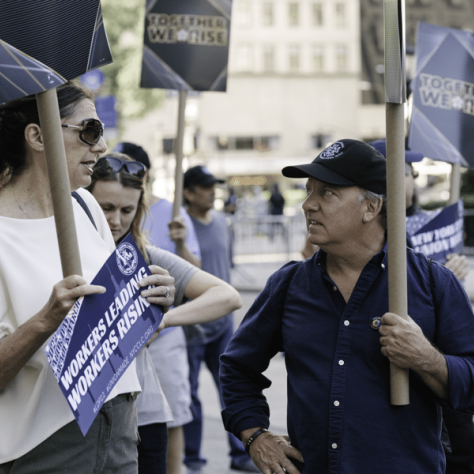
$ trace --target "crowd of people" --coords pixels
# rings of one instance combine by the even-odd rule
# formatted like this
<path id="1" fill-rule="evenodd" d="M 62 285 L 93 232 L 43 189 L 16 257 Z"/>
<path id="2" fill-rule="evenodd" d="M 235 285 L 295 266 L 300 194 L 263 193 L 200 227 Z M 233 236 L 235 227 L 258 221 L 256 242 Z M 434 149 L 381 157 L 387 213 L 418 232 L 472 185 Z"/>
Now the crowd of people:
<path id="1" fill-rule="evenodd" d="M 432 473 L 465 474 L 474 471 L 474 312 L 461 283 L 467 273 L 467 258 L 454 254 L 442 265 L 407 247 L 408 287 L 408 320 L 388 311 L 385 141 L 367 143 L 345 138 L 324 149 L 312 162 L 282 169 L 284 178 L 305 178 L 307 197 L 302 206 L 308 233 L 302 261 L 288 263 L 271 276 L 235 333 L 232 313 L 242 305 L 241 297 L 230 284 L 232 240 L 224 213 L 214 210 L 216 185 L 225 184 L 202 165 L 190 167 L 183 176 L 184 208 L 173 218 L 173 203 L 146 192 L 152 166 L 147 152 L 138 144 L 123 142 L 109 153 L 90 91 L 71 81 L 57 88 L 70 187 L 80 198 L 71 196 L 83 274 L 62 277 L 41 129 L 34 95 L 0 105 L 0 473 L 58 473 L 181 474 L 183 463 L 189 473 L 205 472 L 206 460 L 202 453 L 204 419 L 199 394 L 200 368 L 206 363 L 222 406 L 223 423 L 228 432 L 229 468 L 242 472 L 283 473 Z M 105 287 L 89 284 L 108 257 L 130 232 L 152 273 L 140 281 L 141 296 L 164 311 L 161 325 L 116 384 L 84 437 L 51 370 L 43 349 L 79 297 L 104 293 Z M 272 383 L 262 374 L 278 351 L 284 353 L 288 380 L 287 437 L 270 432 L 270 408 L 262 392 Z M 389 362 L 410 370 L 410 405 L 400 407 L 389 404 Z M 412 164 L 421 157 L 407 150 L 407 213 L 418 212 Z M 271 215 L 282 215 L 285 201 L 276 182 L 268 202 Z M 236 213 L 237 197 L 230 191 L 225 212 Z"/>

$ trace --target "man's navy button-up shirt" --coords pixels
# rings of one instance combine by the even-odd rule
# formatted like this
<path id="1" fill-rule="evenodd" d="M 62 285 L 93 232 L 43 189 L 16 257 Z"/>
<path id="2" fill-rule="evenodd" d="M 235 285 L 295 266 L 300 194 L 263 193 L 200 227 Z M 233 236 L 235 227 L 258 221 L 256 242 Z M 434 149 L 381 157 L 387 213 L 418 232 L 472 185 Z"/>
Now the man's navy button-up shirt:
<path id="1" fill-rule="evenodd" d="M 386 247 L 366 264 L 347 304 L 325 269 L 326 254 L 322 251 L 303 263 L 291 262 L 272 275 L 244 319 L 221 359 L 221 381 L 225 405 L 222 415 L 226 428 L 238 436 L 245 428 L 269 426 L 269 409 L 262 391 L 272 383 L 263 374 L 274 354 L 284 350 L 288 379 L 288 398 L 287 423 L 292 445 L 301 450 L 305 463 L 304 474 L 328 473 L 361 474 L 373 473 L 406 474 L 444 473 L 444 454 L 440 439 L 441 425 L 441 403 L 473 413 L 474 407 L 474 317 L 470 301 L 455 275 L 440 264 L 432 263 L 434 287 L 430 284 L 428 260 L 422 255 L 407 248 L 408 291 L 408 313 L 421 328 L 425 336 L 445 355 L 449 372 L 449 402 L 440 402 L 415 372 L 410 371 L 410 404 L 406 406 L 391 406 L 390 399 L 389 360 L 381 354 L 378 330 L 374 321 L 389 310 Z"/>

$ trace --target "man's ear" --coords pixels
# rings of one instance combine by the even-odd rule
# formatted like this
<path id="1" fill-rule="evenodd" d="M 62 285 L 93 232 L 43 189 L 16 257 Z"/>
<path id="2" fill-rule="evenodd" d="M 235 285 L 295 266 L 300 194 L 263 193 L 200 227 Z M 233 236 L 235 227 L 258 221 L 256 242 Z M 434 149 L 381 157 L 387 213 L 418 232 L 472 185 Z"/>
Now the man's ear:
<path id="1" fill-rule="evenodd" d="M 380 213 L 383 205 L 383 200 L 382 198 L 378 198 L 377 200 L 366 199 L 365 202 L 366 209 L 364 214 L 363 217 L 363 222 L 367 223 L 371 221 L 377 217 Z"/>
<path id="2" fill-rule="evenodd" d="M 33 123 L 31 123 L 26 126 L 24 134 L 27 147 L 39 152 L 43 151 L 44 147 L 43 139 L 40 126 Z"/>
<path id="3" fill-rule="evenodd" d="M 186 201 L 191 202 L 192 202 L 192 198 L 194 194 L 189 190 L 191 189 L 185 188 L 183 190 L 183 195 Z"/>

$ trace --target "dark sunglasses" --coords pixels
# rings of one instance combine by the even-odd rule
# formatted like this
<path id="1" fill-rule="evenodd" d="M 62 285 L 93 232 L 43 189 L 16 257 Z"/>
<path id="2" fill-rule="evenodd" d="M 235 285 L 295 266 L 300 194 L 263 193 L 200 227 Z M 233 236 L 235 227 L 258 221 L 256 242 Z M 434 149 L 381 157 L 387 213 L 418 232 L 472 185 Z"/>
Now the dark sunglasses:
<path id="1" fill-rule="evenodd" d="M 138 178 L 143 178 L 145 174 L 146 168 L 142 163 L 135 161 L 125 161 L 121 159 L 114 157 L 107 156 L 101 158 L 95 163 L 94 168 L 100 167 L 101 170 L 107 173 L 117 173 L 123 170 L 127 173 Z"/>
<path id="2" fill-rule="evenodd" d="M 62 127 L 67 128 L 73 128 L 79 130 L 79 136 L 80 140 L 87 144 L 92 146 L 98 143 L 98 142 L 103 135 L 104 130 L 102 122 L 97 119 L 88 118 L 90 119 L 85 119 L 81 122 L 81 126 L 70 125 L 66 124 L 62 124 Z"/>

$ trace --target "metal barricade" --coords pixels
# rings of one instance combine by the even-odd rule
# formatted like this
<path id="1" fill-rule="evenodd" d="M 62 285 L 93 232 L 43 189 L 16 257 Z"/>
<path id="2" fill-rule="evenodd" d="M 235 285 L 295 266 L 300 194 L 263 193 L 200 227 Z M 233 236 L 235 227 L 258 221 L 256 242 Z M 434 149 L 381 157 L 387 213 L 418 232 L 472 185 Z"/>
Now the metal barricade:
<path id="1" fill-rule="evenodd" d="M 228 220 L 233 242 L 233 258 L 236 265 L 240 264 L 270 262 L 281 262 L 296 259 L 301 259 L 301 251 L 305 245 L 306 233 L 305 218 L 301 213 L 294 216 L 274 215 L 257 216 L 253 217 L 233 216 Z"/>

